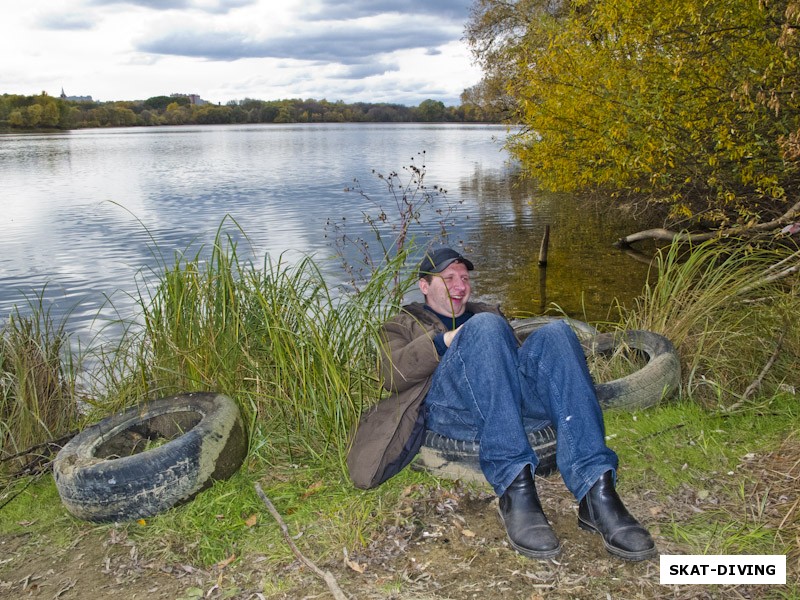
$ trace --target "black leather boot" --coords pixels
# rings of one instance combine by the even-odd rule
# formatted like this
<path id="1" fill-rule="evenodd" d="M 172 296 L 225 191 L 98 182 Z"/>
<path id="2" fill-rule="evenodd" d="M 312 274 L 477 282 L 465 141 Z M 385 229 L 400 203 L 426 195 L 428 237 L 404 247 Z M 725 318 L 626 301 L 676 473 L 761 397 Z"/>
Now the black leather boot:
<path id="1" fill-rule="evenodd" d="M 518 552 L 532 558 L 547 559 L 557 556 L 561 550 L 560 544 L 543 512 L 536 490 L 530 465 L 526 465 L 499 500 L 499 512 L 506 529 L 511 546 Z"/>
<path id="2" fill-rule="evenodd" d="M 655 545 L 649 533 L 628 511 L 623 504 L 615 489 L 611 471 L 606 471 L 579 503 L 579 526 L 583 529 L 601 534 L 605 547 L 610 553 L 627 560 L 636 561 L 652 557 L 657 553 Z"/>

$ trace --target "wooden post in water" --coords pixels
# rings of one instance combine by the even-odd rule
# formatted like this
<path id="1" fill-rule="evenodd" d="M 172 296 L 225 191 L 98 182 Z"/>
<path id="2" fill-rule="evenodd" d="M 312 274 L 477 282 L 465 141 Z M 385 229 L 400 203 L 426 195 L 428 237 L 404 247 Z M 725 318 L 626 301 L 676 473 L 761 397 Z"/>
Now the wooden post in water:
<path id="1" fill-rule="evenodd" d="M 540 313 L 544 314 L 546 310 L 547 304 L 546 279 L 546 267 L 539 267 L 539 282 L 540 304 Z"/>
<path id="2" fill-rule="evenodd" d="M 543 236 L 540 248 L 538 264 L 539 266 L 540 302 L 540 310 L 543 314 L 547 305 L 546 290 L 546 272 L 549 241 L 550 229 L 550 224 L 545 225 L 545 232 Z"/>
<path id="3" fill-rule="evenodd" d="M 545 231 L 541 243 L 539 255 L 539 259 L 538 263 L 540 267 L 546 267 L 547 263 L 548 251 L 550 232 L 550 224 L 545 225 Z"/>

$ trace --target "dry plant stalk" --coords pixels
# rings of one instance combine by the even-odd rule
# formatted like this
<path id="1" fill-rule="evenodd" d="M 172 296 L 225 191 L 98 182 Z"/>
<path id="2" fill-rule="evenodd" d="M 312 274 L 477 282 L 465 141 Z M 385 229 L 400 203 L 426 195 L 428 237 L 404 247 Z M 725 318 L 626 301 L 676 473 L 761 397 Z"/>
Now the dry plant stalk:
<path id="1" fill-rule="evenodd" d="M 333 575 L 328 571 L 322 571 L 311 561 L 302 554 L 292 540 L 287 527 L 285 523 L 275 507 L 263 491 L 259 483 L 255 483 L 255 488 L 257 493 L 262 500 L 269 511 L 280 526 L 284 539 L 296 557 L 309 568 L 326 583 L 329 589 L 336 600 L 347 600 L 347 596 L 342 591 Z"/>
<path id="2" fill-rule="evenodd" d="M 783 344 L 784 333 L 782 332 L 778 340 L 774 351 L 758 376 L 748 387 L 742 395 L 739 401 L 738 401 L 726 409 L 726 412 L 731 412 L 739 408 L 760 386 L 764 378 L 767 374 L 778 358 Z"/>

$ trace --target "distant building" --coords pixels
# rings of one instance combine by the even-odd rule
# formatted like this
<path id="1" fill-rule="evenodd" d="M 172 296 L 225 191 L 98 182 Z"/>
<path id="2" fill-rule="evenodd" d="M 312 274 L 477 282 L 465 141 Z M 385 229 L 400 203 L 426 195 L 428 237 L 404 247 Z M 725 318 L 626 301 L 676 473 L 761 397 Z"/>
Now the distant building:
<path id="1" fill-rule="evenodd" d="M 59 97 L 63 100 L 74 101 L 84 101 L 93 102 L 92 96 L 67 96 L 64 91 L 63 86 Z"/>
<path id="2" fill-rule="evenodd" d="M 191 105 L 201 106 L 207 104 L 207 102 L 201 98 L 198 94 L 192 94 L 174 93 L 169 96 L 172 97 L 183 97 L 188 98 Z"/>

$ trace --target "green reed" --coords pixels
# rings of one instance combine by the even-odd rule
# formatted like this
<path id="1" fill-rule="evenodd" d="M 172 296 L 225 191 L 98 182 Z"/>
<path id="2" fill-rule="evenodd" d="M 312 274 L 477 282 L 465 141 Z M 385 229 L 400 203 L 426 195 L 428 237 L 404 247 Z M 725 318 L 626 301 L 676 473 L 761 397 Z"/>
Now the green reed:
<path id="1" fill-rule="evenodd" d="M 251 431 L 252 451 L 263 458 L 304 456 L 317 458 L 334 456 L 343 466 L 349 432 L 364 406 L 375 401 L 380 393 L 376 379 L 377 326 L 395 307 L 388 301 L 409 251 L 402 252 L 381 265 L 357 292 L 330 288 L 312 257 L 306 257 L 294 262 L 268 256 L 260 266 L 240 258 L 235 241 L 219 232 L 207 257 L 200 252 L 190 257 L 180 255 L 139 292 L 140 326 L 128 325 L 124 340 L 103 355 L 108 397 L 122 399 L 121 405 L 149 398 L 196 390 L 209 390 L 226 394 L 237 400 Z"/>
<path id="2" fill-rule="evenodd" d="M 77 408 L 75 381 L 76 371 L 63 321 L 56 324 L 40 298 L 30 304 L 30 314 L 26 315 L 15 309 L 0 330 L 0 455 L 7 456 L 21 452 L 35 445 L 66 434 L 77 425 Z"/>
<path id="3" fill-rule="evenodd" d="M 800 303 L 791 279 L 770 283 L 766 278 L 770 267 L 793 252 L 788 248 L 766 249 L 734 241 L 725 243 L 711 241 L 689 249 L 676 242 L 660 252 L 655 261 L 657 276 L 654 284 L 647 284 L 631 310 L 621 310 L 622 328 L 645 329 L 662 333 L 672 340 L 681 355 L 686 386 L 685 393 L 713 404 L 733 404 L 739 399 L 774 354 L 778 358 L 763 381 L 770 384 L 773 392 L 792 375 L 800 350 L 800 329 L 795 325 Z"/>

